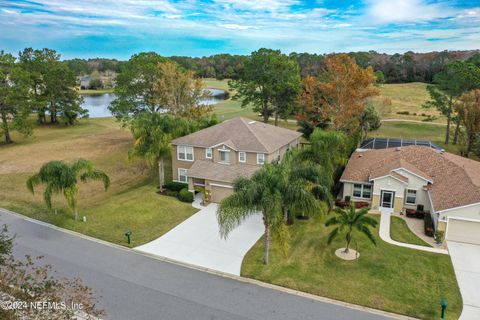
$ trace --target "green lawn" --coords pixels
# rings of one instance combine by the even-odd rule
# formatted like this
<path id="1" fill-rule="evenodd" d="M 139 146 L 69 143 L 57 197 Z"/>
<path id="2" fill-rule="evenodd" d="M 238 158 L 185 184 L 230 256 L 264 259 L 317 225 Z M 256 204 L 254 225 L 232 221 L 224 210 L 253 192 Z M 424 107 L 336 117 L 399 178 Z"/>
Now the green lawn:
<path id="1" fill-rule="evenodd" d="M 291 228 L 292 237 L 289 255 L 284 258 L 279 247 L 273 242 L 269 266 L 262 265 L 263 246 L 261 238 L 248 253 L 242 265 L 242 275 L 278 285 L 310 293 L 360 305 L 407 315 L 424 319 L 439 319 L 440 300 L 443 296 L 449 301 L 447 319 L 457 319 L 461 311 L 462 301 L 449 256 L 413 250 L 387 244 L 380 239 L 376 230 L 377 247 L 373 246 L 364 237 L 356 237 L 358 243 L 352 245 L 357 248 L 361 255 L 358 261 L 342 261 L 333 254 L 335 250 L 344 246 L 344 239 L 339 238 L 328 247 L 326 240 L 328 233 L 331 229 L 324 226 L 325 217 L 316 217 L 308 221 L 296 221 Z M 404 226 L 395 224 L 394 228 L 404 228 Z"/>
<path id="2" fill-rule="evenodd" d="M 385 84 L 380 87 L 380 91 L 381 95 L 376 97 L 371 100 L 373 105 L 374 105 L 384 119 L 396 119 L 423 120 L 428 116 L 433 116 L 437 118 L 434 122 L 445 123 L 445 119 L 436 109 L 426 109 L 421 106 L 429 99 L 429 95 L 426 89 L 427 84 L 425 83 L 415 82 L 417 83 Z M 408 112 L 408 115 L 402 114 L 398 114 L 398 112 Z"/>
<path id="3" fill-rule="evenodd" d="M 206 78 L 204 79 L 203 80 L 205 89 L 206 88 L 218 89 L 222 90 L 229 91 L 229 88 L 228 83 L 229 79 L 219 80 L 218 80 L 214 78 Z"/>
<path id="4" fill-rule="evenodd" d="M 156 177 L 145 165 L 142 161 L 128 161 L 127 153 L 132 143 L 131 134 L 112 119 L 103 118 L 81 120 L 77 126 L 68 128 L 57 126 L 40 126 L 34 129 L 34 137 L 24 138 L 14 135 L 15 144 L 7 145 L 0 145 L 0 206 L 34 218 L 105 240 L 126 245 L 124 233 L 128 228 L 133 232 L 133 244 L 138 245 L 155 239 L 197 211 L 190 204 L 182 203 L 176 199 L 156 194 Z M 34 196 L 28 192 L 25 184 L 29 175 L 38 170 L 43 163 L 52 160 L 63 160 L 70 162 L 81 157 L 93 161 L 96 167 L 103 170 L 109 175 L 112 182 L 111 187 L 105 192 L 99 183 L 80 184 L 79 205 L 80 216 L 87 216 L 87 222 L 74 222 L 72 214 L 67 211 L 63 197 L 55 195 L 53 205 L 57 211 L 56 215 L 47 209 L 43 200 L 41 187 Z M 170 161 L 166 161 L 166 179 L 171 179 Z"/>
<path id="5" fill-rule="evenodd" d="M 114 89 L 112 88 L 108 88 L 110 89 L 106 89 L 90 90 L 91 89 L 83 90 L 79 90 L 79 93 L 82 95 L 99 95 L 107 93 L 113 93 Z"/>
<path id="6" fill-rule="evenodd" d="M 410 231 L 404 219 L 395 216 L 391 216 L 391 230 L 390 235 L 393 240 L 405 243 L 431 247 L 430 245 Z"/>
<path id="7" fill-rule="evenodd" d="M 459 146 L 450 144 L 445 146 L 444 142 L 446 129 L 444 125 L 431 124 L 427 123 L 392 122 L 391 122 L 382 122 L 380 129 L 369 134 L 369 137 L 399 138 L 418 140 L 426 140 L 436 144 L 442 147 L 447 151 L 454 153 L 459 154 Z"/>

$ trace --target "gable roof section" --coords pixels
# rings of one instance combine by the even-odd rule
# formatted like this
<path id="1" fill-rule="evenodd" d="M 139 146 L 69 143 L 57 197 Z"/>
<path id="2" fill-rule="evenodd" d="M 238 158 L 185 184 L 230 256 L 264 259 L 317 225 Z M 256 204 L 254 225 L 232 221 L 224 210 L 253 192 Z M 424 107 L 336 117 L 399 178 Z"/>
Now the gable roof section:
<path id="1" fill-rule="evenodd" d="M 480 162 L 447 153 L 441 153 L 431 148 L 419 146 L 407 146 L 400 149 L 385 149 L 362 151 L 353 153 L 341 177 L 341 181 L 349 181 L 368 182 L 373 178 L 388 175 L 394 170 L 403 168 L 429 181 L 428 188 L 435 210 L 439 211 L 480 202 Z"/>
<path id="2" fill-rule="evenodd" d="M 222 182 L 227 182 L 232 183 L 236 178 L 241 177 L 249 178 L 251 176 L 258 170 L 262 168 L 260 166 L 244 164 L 235 164 L 231 165 L 216 163 L 211 161 L 205 160 L 196 160 L 192 165 L 190 169 L 188 169 L 188 176 L 194 178 L 212 180 Z"/>
<path id="3" fill-rule="evenodd" d="M 219 124 L 173 140 L 171 144 L 180 145 L 182 144 L 207 148 L 218 145 L 223 144 L 233 147 L 237 150 L 270 153 L 291 142 L 301 137 L 301 133 L 252 120 L 241 117 L 239 117 L 225 121 Z"/>

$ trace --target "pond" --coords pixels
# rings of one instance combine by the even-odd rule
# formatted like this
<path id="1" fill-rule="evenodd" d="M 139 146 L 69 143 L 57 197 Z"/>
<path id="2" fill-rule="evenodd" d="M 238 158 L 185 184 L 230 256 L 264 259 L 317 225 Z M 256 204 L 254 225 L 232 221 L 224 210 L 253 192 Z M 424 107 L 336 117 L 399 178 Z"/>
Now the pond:
<path id="1" fill-rule="evenodd" d="M 107 94 L 91 95 L 83 95 L 84 101 L 82 105 L 82 108 L 89 110 L 89 118 L 111 117 L 112 115 L 108 108 L 111 102 L 116 98 L 115 94 L 111 93 L 105 93 Z M 211 93 L 211 97 L 207 99 L 203 99 L 199 104 L 206 105 L 213 105 L 218 103 L 228 98 L 228 93 L 223 90 L 207 88 L 208 89 L 203 89 Z"/>

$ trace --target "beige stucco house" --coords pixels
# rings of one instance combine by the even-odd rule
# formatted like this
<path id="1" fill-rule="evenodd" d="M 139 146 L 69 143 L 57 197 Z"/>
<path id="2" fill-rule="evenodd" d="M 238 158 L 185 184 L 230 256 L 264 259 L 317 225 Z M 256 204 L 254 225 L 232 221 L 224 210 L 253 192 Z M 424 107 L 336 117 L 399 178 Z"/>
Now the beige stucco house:
<path id="1" fill-rule="evenodd" d="M 392 208 L 394 212 L 400 212 L 406 208 L 416 208 L 418 204 L 423 205 L 425 211 L 430 211 L 436 230 L 447 231 L 447 239 L 463 239 L 471 242 L 480 243 L 480 162 L 423 146 L 405 146 L 407 147 L 372 150 L 360 149 L 353 153 L 340 180 L 344 184 L 340 197 L 350 196 L 352 201 L 364 201 L 369 202 L 372 209 L 387 208 Z M 473 228 L 478 231 L 472 233 Z"/>
<path id="2" fill-rule="evenodd" d="M 265 163 L 282 159 L 287 150 L 297 147 L 301 134 L 297 132 L 244 118 L 238 117 L 172 141 L 172 161 L 173 181 L 188 183 L 188 189 L 194 193 L 195 186 L 205 187 L 210 193 L 212 202 L 218 202 L 233 192 L 232 182 L 239 177 L 249 177 Z"/>

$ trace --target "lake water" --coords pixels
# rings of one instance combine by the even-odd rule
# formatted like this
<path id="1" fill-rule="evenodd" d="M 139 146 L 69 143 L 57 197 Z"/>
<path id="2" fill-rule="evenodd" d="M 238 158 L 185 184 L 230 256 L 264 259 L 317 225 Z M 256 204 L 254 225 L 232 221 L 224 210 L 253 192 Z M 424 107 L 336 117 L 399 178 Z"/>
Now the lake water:
<path id="1" fill-rule="evenodd" d="M 84 101 L 82 105 L 82 108 L 89 110 L 89 118 L 111 117 L 112 115 L 108 109 L 108 107 L 112 101 L 116 98 L 115 94 L 111 93 L 105 93 L 107 94 L 93 95 L 83 95 Z M 211 97 L 207 99 L 202 100 L 200 103 L 204 105 L 213 105 L 218 103 L 228 98 L 227 92 L 222 90 L 216 89 L 204 89 L 211 93 Z"/>

